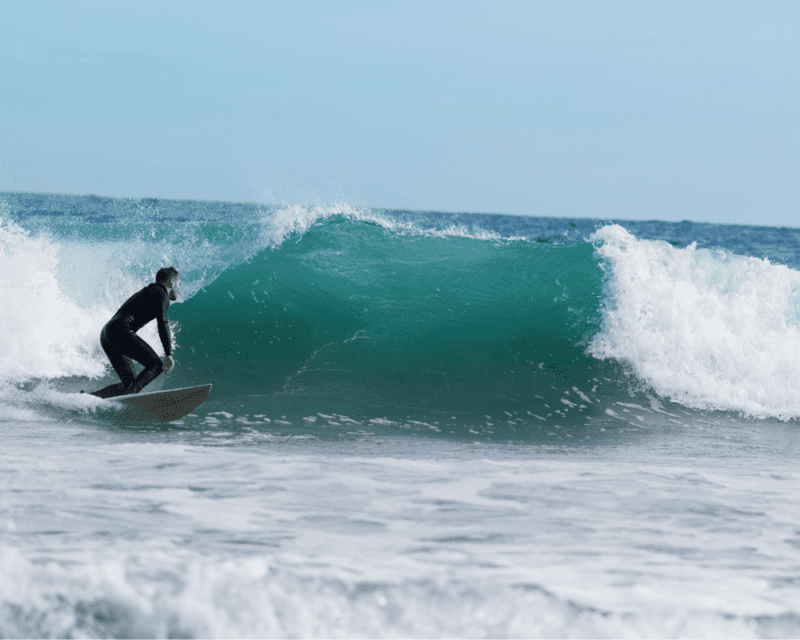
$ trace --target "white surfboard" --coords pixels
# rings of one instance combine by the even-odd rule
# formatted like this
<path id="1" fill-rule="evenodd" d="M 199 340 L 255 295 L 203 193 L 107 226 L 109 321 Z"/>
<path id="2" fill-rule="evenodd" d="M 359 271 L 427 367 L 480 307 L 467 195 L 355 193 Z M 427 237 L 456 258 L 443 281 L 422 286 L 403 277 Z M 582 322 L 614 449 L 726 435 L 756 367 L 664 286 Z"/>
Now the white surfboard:
<path id="1" fill-rule="evenodd" d="M 208 384 L 183 388 L 113 397 L 107 400 L 114 402 L 119 402 L 141 408 L 162 421 L 169 422 L 182 418 L 204 402 L 209 395 L 212 385 Z"/>

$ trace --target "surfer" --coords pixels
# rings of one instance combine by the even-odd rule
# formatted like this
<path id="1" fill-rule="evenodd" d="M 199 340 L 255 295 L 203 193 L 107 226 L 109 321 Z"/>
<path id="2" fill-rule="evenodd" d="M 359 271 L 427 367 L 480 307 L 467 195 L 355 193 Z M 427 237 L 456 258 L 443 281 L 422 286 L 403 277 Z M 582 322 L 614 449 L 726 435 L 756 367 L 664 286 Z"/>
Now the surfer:
<path id="1" fill-rule="evenodd" d="M 143 288 L 128 299 L 101 330 L 101 344 L 121 382 L 110 385 L 91 394 L 101 398 L 107 398 L 139 392 L 162 372 L 168 372 L 173 366 L 171 355 L 171 340 L 167 316 L 170 301 L 176 301 L 180 275 L 176 269 L 172 266 L 159 269 L 154 282 Z M 136 332 L 153 319 L 157 320 L 159 335 L 165 354 L 163 363 L 154 351 Z M 137 377 L 133 370 L 131 358 L 145 367 Z"/>

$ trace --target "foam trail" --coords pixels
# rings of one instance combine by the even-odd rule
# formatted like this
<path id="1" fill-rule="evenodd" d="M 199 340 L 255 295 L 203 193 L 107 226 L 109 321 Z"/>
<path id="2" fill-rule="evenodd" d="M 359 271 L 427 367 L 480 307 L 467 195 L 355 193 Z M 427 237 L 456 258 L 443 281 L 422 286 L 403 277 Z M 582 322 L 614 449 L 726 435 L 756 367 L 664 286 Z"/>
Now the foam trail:
<path id="1" fill-rule="evenodd" d="M 665 242 L 639 240 L 616 224 L 597 230 L 592 239 L 599 244 L 596 252 L 607 272 L 607 301 L 601 330 L 592 340 L 588 351 L 598 358 L 613 358 L 631 364 L 636 374 L 662 395 L 695 408 L 739 411 L 755 416 L 769 416 L 784 419 L 800 416 L 800 322 L 800 273 L 785 266 L 772 264 L 768 260 L 732 255 L 724 252 L 699 249 L 693 244 L 681 250 Z"/>

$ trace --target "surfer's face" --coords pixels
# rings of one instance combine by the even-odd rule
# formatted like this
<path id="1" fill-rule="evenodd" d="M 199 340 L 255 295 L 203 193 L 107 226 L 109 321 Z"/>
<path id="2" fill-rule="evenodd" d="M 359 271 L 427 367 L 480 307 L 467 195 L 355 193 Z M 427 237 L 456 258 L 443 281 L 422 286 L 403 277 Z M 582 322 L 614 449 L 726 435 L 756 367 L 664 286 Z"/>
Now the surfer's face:
<path id="1" fill-rule="evenodd" d="M 169 297 L 171 301 L 175 301 L 180 293 L 180 282 L 181 284 L 180 274 L 176 274 L 171 276 L 166 284 L 169 292 Z"/>

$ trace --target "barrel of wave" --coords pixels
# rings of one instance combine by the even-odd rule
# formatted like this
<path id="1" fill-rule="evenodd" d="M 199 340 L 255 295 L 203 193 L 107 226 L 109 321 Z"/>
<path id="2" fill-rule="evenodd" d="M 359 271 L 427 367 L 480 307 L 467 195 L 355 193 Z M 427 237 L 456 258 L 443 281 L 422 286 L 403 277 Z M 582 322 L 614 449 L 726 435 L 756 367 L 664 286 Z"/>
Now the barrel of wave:
<path id="1" fill-rule="evenodd" d="M 224 370 L 225 376 L 215 375 L 215 398 L 236 395 L 263 398 L 270 394 L 302 399 L 317 411 L 346 414 L 384 412 L 389 404 L 405 416 L 419 409 L 453 412 L 453 407 L 483 415 L 530 397 L 532 389 L 565 383 L 570 391 L 577 380 L 590 378 L 591 359 L 584 356 L 582 339 L 592 330 L 600 293 L 601 274 L 589 244 L 554 246 L 471 237 L 401 234 L 363 221 L 340 218 L 311 227 L 293 241 L 259 253 L 250 261 L 230 267 L 208 286 L 170 315 L 181 324 L 180 342 L 184 360 L 201 379 Z"/>

